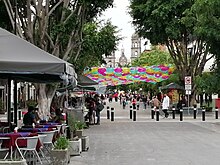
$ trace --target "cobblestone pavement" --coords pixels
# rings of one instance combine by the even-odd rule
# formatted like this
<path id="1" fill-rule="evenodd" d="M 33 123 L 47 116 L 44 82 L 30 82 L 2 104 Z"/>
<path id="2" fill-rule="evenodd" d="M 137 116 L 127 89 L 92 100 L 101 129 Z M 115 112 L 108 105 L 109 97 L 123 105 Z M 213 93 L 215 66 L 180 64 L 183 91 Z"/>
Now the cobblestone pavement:
<path id="1" fill-rule="evenodd" d="M 183 121 L 179 121 L 179 115 L 177 114 L 175 120 L 170 117 L 164 120 L 160 115 L 160 121 L 155 121 L 155 119 L 151 119 L 150 109 L 144 110 L 141 107 L 137 114 L 137 121 L 132 121 L 129 117 L 129 106 L 124 111 L 119 103 L 112 102 L 105 105 L 107 106 L 115 108 L 115 121 L 106 120 L 106 107 L 101 114 L 101 125 L 93 125 L 88 129 L 85 130 L 85 135 L 89 135 L 90 146 L 89 150 L 85 152 L 82 152 L 80 156 L 71 157 L 71 165 L 205 165 L 209 164 L 216 165 L 220 165 L 220 159 L 219 155 L 220 147 L 220 119 L 216 120 L 213 113 L 206 113 L 206 121 L 202 121 L 200 113 L 197 117 L 197 119 L 193 119 L 192 115 L 184 114 Z"/>

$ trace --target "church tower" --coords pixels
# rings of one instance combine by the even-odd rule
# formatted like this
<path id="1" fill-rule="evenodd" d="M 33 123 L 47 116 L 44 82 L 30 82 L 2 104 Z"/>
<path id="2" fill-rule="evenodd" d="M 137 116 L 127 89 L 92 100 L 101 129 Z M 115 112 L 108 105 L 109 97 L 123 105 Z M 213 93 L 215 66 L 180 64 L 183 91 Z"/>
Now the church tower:
<path id="1" fill-rule="evenodd" d="M 141 38 L 137 35 L 139 34 L 134 33 L 131 38 L 131 62 L 134 61 L 135 58 L 139 57 L 139 56 L 141 53 Z"/>
<path id="2" fill-rule="evenodd" d="M 121 51 L 121 55 L 119 59 L 119 63 L 121 67 L 122 65 L 122 67 L 125 66 L 128 62 L 126 57 L 124 53 L 124 48 L 122 48 Z"/>
<path id="3" fill-rule="evenodd" d="M 115 52 L 112 52 L 111 55 L 108 56 L 103 59 L 107 62 L 106 63 L 105 67 L 115 67 L 115 61 L 116 57 L 115 56 Z"/>

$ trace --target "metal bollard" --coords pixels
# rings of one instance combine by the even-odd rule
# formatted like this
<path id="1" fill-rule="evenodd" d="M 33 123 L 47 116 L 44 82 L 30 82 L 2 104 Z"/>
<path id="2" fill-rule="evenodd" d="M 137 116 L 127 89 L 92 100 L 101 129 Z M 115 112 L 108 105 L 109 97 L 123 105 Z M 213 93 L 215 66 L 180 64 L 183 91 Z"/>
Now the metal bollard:
<path id="1" fill-rule="evenodd" d="M 159 121 L 159 108 L 156 108 L 156 121 Z"/>
<path id="2" fill-rule="evenodd" d="M 215 110 L 215 119 L 218 119 L 218 107 L 216 107 Z"/>
<path id="3" fill-rule="evenodd" d="M 133 121 L 136 121 L 136 107 L 134 107 L 133 112 Z"/>
<path id="4" fill-rule="evenodd" d="M 196 119 L 197 109 L 195 104 L 194 107 L 194 119 Z"/>
<path id="5" fill-rule="evenodd" d="M 18 120 L 22 120 L 22 114 L 21 110 L 18 110 Z"/>
<path id="6" fill-rule="evenodd" d="M 173 119 L 175 119 L 175 105 L 174 107 L 173 105 L 172 110 Z"/>
<path id="7" fill-rule="evenodd" d="M 132 119 L 132 106 L 130 106 L 130 119 Z"/>
<path id="8" fill-rule="evenodd" d="M 205 109 L 203 107 L 202 112 L 202 121 L 205 121 Z"/>
<path id="9" fill-rule="evenodd" d="M 110 119 L 110 113 L 109 106 L 107 106 L 107 119 Z"/>
<path id="10" fill-rule="evenodd" d="M 139 104 L 137 104 L 137 110 L 139 110 Z"/>
<path id="11" fill-rule="evenodd" d="M 154 119 L 154 106 L 151 106 L 151 118 Z"/>
<path id="12" fill-rule="evenodd" d="M 114 121 L 114 108 L 112 106 L 111 111 L 111 121 Z"/>
<path id="13" fill-rule="evenodd" d="M 183 121 L 183 109 L 180 109 L 180 121 Z"/>

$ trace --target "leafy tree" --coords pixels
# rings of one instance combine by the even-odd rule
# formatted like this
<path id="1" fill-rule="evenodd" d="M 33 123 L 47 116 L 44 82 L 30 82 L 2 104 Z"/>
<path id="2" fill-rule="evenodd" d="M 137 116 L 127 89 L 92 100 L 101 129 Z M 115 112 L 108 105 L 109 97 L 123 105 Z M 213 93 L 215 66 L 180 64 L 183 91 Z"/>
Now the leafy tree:
<path id="1" fill-rule="evenodd" d="M 163 51 L 158 48 L 155 46 L 153 46 L 151 51 L 147 52 L 140 53 L 142 54 L 132 62 L 132 66 L 147 66 L 158 65 L 165 64 L 163 65 L 169 64 L 173 64 L 173 61 L 170 55 L 167 51 Z"/>
<path id="2" fill-rule="evenodd" d="M 196 86 L 194 82 L 195 77 L 201 74 L 207 61 L 214 56 L 207 56 L 210 49 L 210 43 L 207 43 L 205 37 L 197 34 L 196 29 L 198 28 L 197 23 L 197 14 L 191 9 L 195 1 L 183 0 L 171 0 L 167 1 L 155 0 L 131 0 L 130 13 L 133 19 L 133 24 L 135 25 L 139 35 L 150 40 L 152 44 L 165 44 L 167 47 L 175 65 L 178 73 L 183 84 L 185 76 L 192 76 L 192 95 L 194 99 Z"/>
<path id="3" fill-rule="evenodd" d="M 213 78 L 210 79 L 214 81 L 219 81 L 220 79 L 220 25 L 220 1 L 218 0 L 213 0 L 209 1 L 203 0 L 197 0 L 193 6 L 192 11 L 196 13 L 197 13 L 197 26 L 195 30 L 197 34 L 204 37 L 210 45 L 210 53 L 214 55 L 215 55 L 215 62 L 213 66 L 213 70 L 217 73 L 207 74 Z M 220 95 L 220 90 L 216 87 L 219 87 L 215 85 L 213 86 L 217 89 L 212 92 L 216 93 L 217 90 L 219 95 Z M 204 76 L 205 75 L 201 76 L 204 77 Z"/>
<path id="4" fill-rule="evenodd" d="M 82 73 L 85 67 L 99 66 L 106 61 L 102 57 L 106 56 L 110 55 L 112 51 L 116 50 L 117 42 L 121 39 L 118 35 L 117 37 L 118 30 L 117 32 L 117 27 L 112 25 L 110 21 L 104 22 L 105 21 L 99 22 L 93 22 L 95 21 L 85 24 L 83 31 L 83 38 L 82 49 L 79 57 L 74 63 L 74 59 L 72 59 L 74 64 L 76 67 L 77 73 Z"/>
<path id="5" fill-rule="evenodd" d="M 219 93 L 220 89 L 218 86 L 219 81 L 218 80 L 217 78 L 216 80 L 216 73 L 214 72 L 204 72 L 202 75 L 196 78 L 197 89 L 199 94 L 203 94 L 205 92 L 207 94 L 212 95 L 210 94 L 215 94 Z"/>
<path id="6" fill-rule="evenodd" d="M 13 4 L 14 0 L 3 0 L 10 20 L 7 22 L 11 22 L 11 26 L 15 29 L 15 23 L 13 5 L 16 9 L 17 16 L 16 19 L 16 23 L 17 35 L 23 38 L 44 50 L 62 59 L 67 61 L 71 59 L 75 64 L 79 57 L 80 59 L 83 43 L 83 31 L 86 23 L 92 21 L 95 17 L 99 15 L 106 9 L 112 6 L 114 0 L 45 0 L 47 1 L 39 0 L 18 0 L 16 5 Z M 40 113 L 45 114 L 49 112 L 49 108 L 57 86 L 57 84 L 53 85 L 49 84 L 35 84 L 36 91 L 38 92 L 39 109 Z"/>

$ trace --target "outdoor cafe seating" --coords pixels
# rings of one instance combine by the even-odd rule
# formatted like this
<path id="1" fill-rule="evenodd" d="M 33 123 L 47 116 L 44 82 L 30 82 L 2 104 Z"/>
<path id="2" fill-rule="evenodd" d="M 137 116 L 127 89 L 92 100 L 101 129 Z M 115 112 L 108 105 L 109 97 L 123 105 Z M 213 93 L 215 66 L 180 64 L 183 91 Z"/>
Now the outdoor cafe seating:
<path id="1" fill-rule="evenodd" d="M 27 160 L 31 158 L 27 156 L 26 152 L 30 151 L 32 152 L 35 157 L 36 161 L 42 163 L 41 159 L 45 159 L 49 162 L 48 158 L 46 156 L 45 151 L 50 154 L 50 151 L 53 146 L 53 144 L 58 136 L 61 134 L 64 126 L 66 127 L 66 124 L 52 123 L 46 122 L 48 123 L 41 123 L 37 125 L 33 128 L 33 126 L 23 126 L 15 131 L 13 132 L 9 132 L 8 134 L 8 131 L 4 132 L 4 131 L 0 132 L 0 152 L 4 152 L 3 159 L 13 159 L 20 155 L 21 158 L 25 158 Z M 7 123 L 3 123 L 1 127 L 8 128 Z M 32 145 L 29 145 L 31 141 Z"/>

